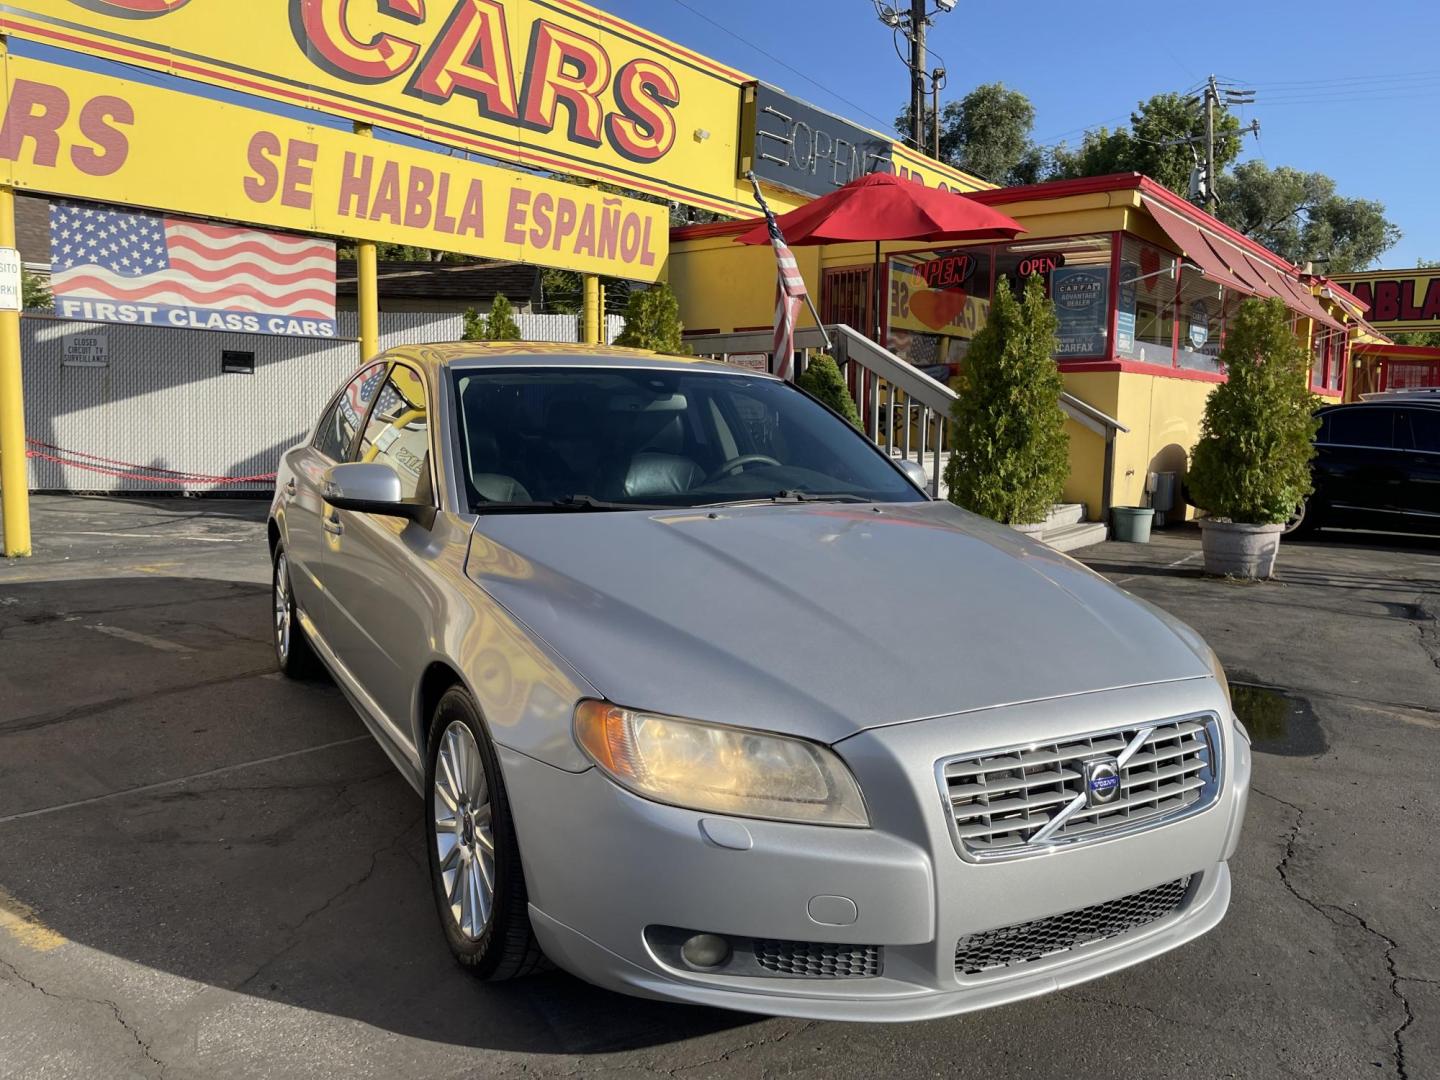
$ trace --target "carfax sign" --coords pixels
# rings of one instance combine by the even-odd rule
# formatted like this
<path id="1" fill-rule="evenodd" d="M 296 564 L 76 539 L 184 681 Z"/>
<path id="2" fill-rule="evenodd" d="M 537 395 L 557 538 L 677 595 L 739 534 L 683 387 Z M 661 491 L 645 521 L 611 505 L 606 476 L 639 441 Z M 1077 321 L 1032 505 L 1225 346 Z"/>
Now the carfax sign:
<path id="1" fill-rule="evenodd" d="M 754 213 L 748 190 L 738 187 L 735 170 L 743 75 L 577 0 L 11 0 L 0 9 L 0 32 L 314 109 L 527 166 L 583 176 L 720 211 Z M 200 130 L 173 124 L 188 137 Z"/>

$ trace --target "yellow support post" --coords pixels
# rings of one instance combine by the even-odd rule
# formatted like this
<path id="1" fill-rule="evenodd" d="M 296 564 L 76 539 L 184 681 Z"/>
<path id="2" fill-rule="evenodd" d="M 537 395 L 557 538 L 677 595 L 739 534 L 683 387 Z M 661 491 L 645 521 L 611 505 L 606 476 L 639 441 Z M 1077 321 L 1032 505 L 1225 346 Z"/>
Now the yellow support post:
<path id="1" fill-rule="evenodd" d="M 583 325 L 583 340 L 585 344 L 597 345 L 602 343 L 601 330 L 603 316 L 600 310 L 601 300 L 601 287 L 599 275 L 585 274 L 584 280 Z"/>
<path id="2" fill-rule="evenodd" d="M 376 243 L 372 241 L 357 241 L 357 301 L 359 325 L 361 364 L 372 358 L 380 352 L 379 333 L 378 262 Z M 355 123 L 355 133 L 362 136 L 373 138 L 373 128 L 370 124 Z"/>
<path id="3" fill-rule="evenodd" d="M 597 307 L 598 316 L 597 337 L 597 344 L 608 344 L 608 321 L 606 309 L 606 290 L 603 280 L 599 280 L 597 286 L 598 290 Z"/>
<path id="4" fill-rule="evenodd" d="M 0 514 L 3 518 L 3 546 L 6 557 L 24 557 L 32 555 L 20 335 L 20 316 L 19 311 L 0 311 Z M 14 191 L 8 186 L 0 186 L 0 247 L 12 248 L 16 247 Z"/>

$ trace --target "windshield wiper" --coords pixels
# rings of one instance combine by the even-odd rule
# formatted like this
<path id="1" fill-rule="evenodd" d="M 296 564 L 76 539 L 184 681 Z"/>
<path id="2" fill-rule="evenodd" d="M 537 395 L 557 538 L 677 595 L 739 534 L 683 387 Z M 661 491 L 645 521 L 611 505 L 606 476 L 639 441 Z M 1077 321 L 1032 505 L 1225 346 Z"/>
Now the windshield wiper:
<path id="1" fill-rule="evenodd" d="M 873 503 L 874 499 L 852 493 L 811 493 L 792 490 L 784 490 L 768 495 L 759 494 L 737 497 L 733 499 L 700 504 L 703 508 L 747 504 L 792 502 L 799 503 L 826 502 L 857 503 Z"/>
<path id="2" fill-rule="evenodd" d="M 476 513 L 556 513 L 602 511 L 636 511 L 676 509 L 672 506 L 663 504 L 630 503 L 601 500 L 587 494 L 574 494 L 546 501 L 512 502 L 496 502 L 484 501 L 475 506 Z"/>
<path id="3" fill-rule="evenodd" d="M 795 490 L 782 490 L 771 497 L 772 501 L 779 502 L 789 501 L 802 502 L 824 502 L 869 503 L 875 500 L 853 493 L 814 493 Z"/>

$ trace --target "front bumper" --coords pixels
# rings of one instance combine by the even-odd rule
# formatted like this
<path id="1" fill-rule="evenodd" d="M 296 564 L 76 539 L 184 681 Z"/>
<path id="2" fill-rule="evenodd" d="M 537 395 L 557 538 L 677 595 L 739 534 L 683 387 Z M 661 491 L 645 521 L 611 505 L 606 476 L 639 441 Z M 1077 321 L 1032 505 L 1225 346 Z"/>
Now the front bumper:
<path id="1" fill-rule="evenodd" d="M 856 772 L 869 804 L 873 828 L 858 830 L 723 818 L 749 836 L 749 847 L 721 847 L 706 836 L 717 817 L 653 803 L 623 791 L 595 770 L 571 774 L 502 748 L 501 760 L 517 825 L 536 933 L 550 959 L 587 980 L 626 993 L 769 1014 L 812 1018 L 898 1021 L 937 1017 L 1023 999 L 1110 973 L 1178 946 L 1216 926 L 1229 906 L 1228 859 L 1238 841 L 1250 772 L 1248 747 L 1230 723 L 1223 724 L 1224 784 L 1216 802 L 1203 813 L 1144 832 L 993 864 L 968 863 L 957 856 L 934 776 L 934 761 L 950 754 L 1012 744 L 1020 737 L 1041 740 L 1207 707 L 1230 715 L 1212 680 L 1195 680 L 867 730 L 836 746 Z M 1006 969 L 968 976 L 956 973 L 955 948 L 960 937 L 1090 907 L 1182 878 L 1192 879 L 1185 901 L 1173 912 L 1127 933 Z M 646 928 L 661 926 L 747 938 L 880 946 L 882 973 L 867 978 L 788 978 L 708 973 L 663 960 L 647 940 Z M 854 902 L 854 921 L 840 926 L 812 918 L 816 897 L 842 897 Z"/>

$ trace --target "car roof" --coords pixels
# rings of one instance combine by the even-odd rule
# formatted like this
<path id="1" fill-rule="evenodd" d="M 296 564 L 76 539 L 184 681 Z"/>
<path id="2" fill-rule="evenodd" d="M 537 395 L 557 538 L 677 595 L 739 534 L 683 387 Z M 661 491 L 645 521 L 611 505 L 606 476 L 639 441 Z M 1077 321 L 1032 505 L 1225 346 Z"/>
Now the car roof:
<path id="1" fill-rule="evenodd" d="M 459 341 L 397 346 L 385 352 L 382 358 L 408 361 L 424 366 L 431 371 L 526 366 L 593 368 L 625 368 L 661 370 L 679 370 L 772 378 L 768 374 L 711 359 L 657 353 L 652 351 L 611 346 L 534 342 L 489 342 Z"/>
<path id="2" fill-rule="evenodd" d="M 1337 411 L 1364 408 L 1399 408 L 1429 410 L 1440 410 L 1440 400 L 1434 400 L 1419 398 L 1406 399 L 1398 398 L 1387 400 L 1367 400 L 1329 405 L 1316 410 L 1316 414 L 1329 414 Z"/>

